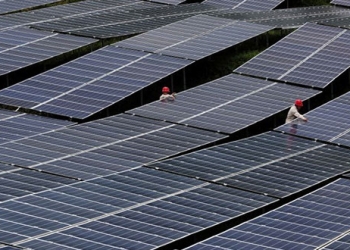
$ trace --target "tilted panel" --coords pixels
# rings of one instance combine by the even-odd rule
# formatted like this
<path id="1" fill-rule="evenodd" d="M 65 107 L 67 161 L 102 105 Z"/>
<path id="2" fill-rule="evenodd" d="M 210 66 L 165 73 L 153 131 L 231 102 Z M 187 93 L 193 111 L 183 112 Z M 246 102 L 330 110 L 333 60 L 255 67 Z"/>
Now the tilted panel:
<path id="1" fill-rule="evenodd" d="M 15 141 L 21 139 L 26 138 L 51 131 L 59 129 L 75 124 L 75 123 L 68 121 L 61 120 L 40 116 L 30 114 L 18 113 L 13 111 L 0 109 L 0 129 L 1 127 L 0 136 L 0 145 L 11 141 Z"/>
<path id="2" fill-rule="evenodd" d="M 122 210 L 113 213 L 107 214 L 101 218 L 78 225 L 55 233 L 44 235 L 36 241 L 20 244 L 23 246 L 30 247 L 39 242 L 61 245 L 65 247 L 76 247 L 81 250 L 85 244 L 94 244 L 94 247 L 101 246 L 108 248 L 118 247 L 128 249 L 153 249 L 157 247 L 164 246 L 177 240 L 231 219 L 236 218 L 246 213 L 262 207 L 275 201 L 274 199 L 251 193 L 212 184 L 203 184 L 203 187 L 187 189 L 172 195 L 164 195 L 156 200 Z M 143 188 L 143 193 L 150 190 Z M 160 186 L 161 190 L 165 186 Z"/>
<path id="3" fill-rule="evenodd" d="M 27 108 L 48 113 L 70 117 L 78 119 L 84 119 L 102 110 L 153 83 L 192 63 L 192 61 L 147 53 L 108 46 L 48 71 L 39 75 L 19 83 L 0 91 L 0 103 Z"/>
<path id="4" fill-rule="evenodd" d="M 4 75 L 44 61 L 60 55 L 93 43 L 98 40 L 87 38 L 82 38 L 59 34 L 52 33 L 25 28 L 16 28 L 16 29 L 0 31 L 0 76 Z"/>
<path id="5" fill-rule="evenodd" d="M 213 181 L 242 189 L 275 197 L 282 198 L 297 193 L 343 173 L 350 169 L 350 165 L 347 160 L 348 149 L 331 146 L 326 146 L 320 143 L 314 142 L 304 139 L 280 134 L 273 132 L 269 132 L 255 137 L 214 147 L 148 165 L 151 167 L 209 181 Z"/>
<path id="6" fill-rule="evenodd" d="M 81 179 L 88 179 L 128 170 L 139 167 L 150 162 L 161 159 L 217 141 L 225 137 L 216 133 L 204 131 L 179 125 L 172 125 L 166 122 L 137 117 L 124 114 L 63 129 L 10 143 L 6 143 L 0 155 L 0 162 L 6 162 L 20 166 L 34 168 L 48 172 Z"/>
<path id="7" fill-rule="evenodd" d="M 256 249 L 260 248 L 269 249 L 345 249 L 350 245 L 346 242 L 341 243 L 342 239 L 348 238 L 344 233 L 350 229 L 350 218 L 349 201 L 350 181 L 347 179 L 340 179 L 330 184 L 281 207 L 224 232 L 186 249 L 190 250 L 203 249 Z"/>
<path id="8" fill-rule="evenodd" d="M 310 111 L 304 115 L 308 118 L 308 122 L 304 122 L 296 119 L 290 123 L 281 126 L 275 129 L 292 135 L 302 136 L 316 140 L 318 140 L 333 142 L 341 145 L 350 146 L 350 137 L 349 133 L 350 125 L 349 127 L 350 118 L 348 111 L 350 107 L 350 94 L 347 93 L 325 104 Z"/>
<path id="9" fill-rule="evenodd" d="M 348 57 L 347 40 L 349 36 L 347 31 L 343 29 L 308 23 L 272 46 L 235 70 L 237 72 L 267 78 L 282 80 L 289 82 L 320 88 L 324 88 L 349 67 Z M 343 47 L 344 53 L 339 53 L 339 47 Z"/>
<path id="10" fill-rule="evenodd" d="M 115 44 L 117 46 L 148 51 L 165 55 L 173 56 L 195 60 L 198 60 L 223 50 L 227 48 L 238 44 L 244 41 L 268 31 L 271 27 L 242 22 L 231 21 L 231 20 L 203 15 L 198 15 L 148 32 L 122 41 Z"/>
<path id="11" fill-rule="evenodd" d="M 16 242 L 33 237 L 38 237 L 53 233 L 56 230 L 65 230 L 69 227 L 85 224 L 95 220 L 101 219 L 115 213 L 119 213 L 134 207 L 156 200 L 162 199 L 187 189 L 191 189 L 196 186 L 202 184 L 200 181 L 188 178 L 148 169 L 141 169 L 117 175 L 112 175 L 105 178 L 97 178 L 89 182 L 78 182 L 74 184 L 54 188 L 8 201 L 0 202 L 0 214 L 1 228 L 0 230 L 7 235 L 6 239 L 4 234 L 0 241 L 16 245 Z M 96 240 L 97 244 L 102 240 Z"/>
<path id="12" fill-rule="evenodd" d="M 332 4 L 345 6 L 350 7 L 350 5 L 349 1 L 345 0 L 332 0 L 331 3 Z"/>
<path id="13" fill-rule="evenodd" d="M 232 9 L 235 11 L 239 12 L 258 11 L 271 10 L 273 9 L 283 2 L 283 0 L 267 0 L 262 2 L 258 0 L 233 0 L 235 1 L 229 0 L 206 0 L 202 3 L 213 5 L 215 6 L 228 8 Z"/>
<path id="14" fill-rule="evenodd" d="M 33 26 L 39 29 L 54 30 L 60 32 L 97 38 L 107 38 L 137 34 L 157 28 L 191 16 L 212 12 L 218 10 L 216 7 L 204 4 L 194 3 L 173 6 L 141 1 L 144 4 L 138 5 L 128 6 L 128 8 L 122 8 L 106 10 L 99 12 L 87 13 L 77 16 L 73 16 L 66 18 L 63 20 L 56 20 L 33 24 Z"/>
<path id="15" fill-rule="evenodd" d="M 1 0 L 0 3 L 0 14 L 4 14 L 6 13 L 18 11 L 36 7 L 43 6 L 47 4 L 51 4 L 57 2 L 59 2 L 59 0 L 39 0 L 31 1 L 11 0 Z"/>
<path id="16" fill-rule="evenodd" d="M 270 116 L 288 108 L 297 95 L 303 99 L 307 99 L 319 93 L 318 91 L 282 84 L 234 74 L 231 74 L 226 76 L 202 85 L 177 94 L 175 102 L 164 102 L 158 101 L 127 111 L 127 113 L 137 114 L 141 116 L 164 120 L 222 132 L 230 134 L 245 128 Z"/>

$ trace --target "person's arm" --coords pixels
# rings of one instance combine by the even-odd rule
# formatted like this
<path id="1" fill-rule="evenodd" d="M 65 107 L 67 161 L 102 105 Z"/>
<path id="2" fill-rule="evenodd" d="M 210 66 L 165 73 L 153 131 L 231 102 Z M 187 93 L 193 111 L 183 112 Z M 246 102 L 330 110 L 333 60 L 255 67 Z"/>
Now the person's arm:
<path id="1" fill-rule="evenodd" d="M 294 117 L 295 116 L 297 118 L 301 119 L 305 121 L 307 121 L 307 118 L 301 114 L 299 113 L 297 109 L 295 109 Z"/>

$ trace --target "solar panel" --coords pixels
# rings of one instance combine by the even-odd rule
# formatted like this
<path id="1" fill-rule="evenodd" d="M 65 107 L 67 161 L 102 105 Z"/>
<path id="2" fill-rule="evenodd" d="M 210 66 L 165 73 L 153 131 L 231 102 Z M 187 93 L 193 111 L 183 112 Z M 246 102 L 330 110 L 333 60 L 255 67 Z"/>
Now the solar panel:
<path id="1" fill-rule="evenodd" d="M 337 16 L 331 19 L 328 19 L 320 21 L 317 23 L 324 25 L 338 27 L 348 29 L 350 28 L 350 17 L 348 16 Z"/>
<path id="2" fill-rule="evenodd" d="M 262 77 L 280 80 L 320 88 L 324 88 L 348 68 L 350 64 L 347 46 L 350 35 L 348 31 L 343 29 L 308 23 L 272 46 L 235 70 L 237 72 Z M 338 52 L 341 47 L 342 52 Z"/>
<path id="3" fill-rule="evenodd" d="M 350 138 L 349 131 L 350 127 L 349 125 L 350 117 L 347 112 L 350 106 L 350 93 L 347 93 L 337 98 L 332 100 L 321 106 L 316 108 L 304 115 L 309 119 L 307 123 L 299 121 L 298 118 L 291 123 L 283 125 L 275 129 L 278 131 L 282 131 L 284 133 L 310 138 L 315 140 L 319 140 L 331 142 L 342 145 L 350 146 Z"/>
<path id="4" fill-rule="evenodd" d="M 149 0 L 152 2 L 167 4 L 176 5 L 186 2 L 186 0 Z"/>
<path id="5" fill-rule="evenodd" d="M 25 26 L 32 25 L 36 23 L 40 23 L 46 21 L 54 21 L 58 20 L 63 17 L 76 16 L 85 13 L 93 13 L 97 11 L 101 11 L 110 10 L 118 8 L 122 8 L 126 10 L 131 7 L 145 4 L 145 1 L 135 0 L 121 0 L 117 1 L 111 0 L 86 0 L 77 2 L 63 4 L 39 9 L 0 16 L 0 29 L 12 28 L 20 26 Z"/>
<path id="6" fill-rule="evenodd" d="M 127 111 L 127 113 L 189 125 L 230 134 L 243 129 L 287 108 L 294 100 L 296 96 L 302 96 L 303 99 L 307 99 L 319 93 L 318 91 L 282 84 L 234 74 L 231 74 L 224 77 L 177 94 L 176 101 L 166 103 L 158 101 Z"/>
<path id="7" fill-rule="evenodd" d="M 13 143 L 5 143 L 0 156 L 0 162 L 10 163 L 20 166 L 33 168 L 56 174 L 83 179 L 89 179 L 139 167 L 144 164 L 208 144 L 224 138 L 225 136 L 179 125 L 172 125 L 162 121 L 157 121 L 123 114 L 104 119 L 75 126 L 17 141 Z"/>
<path id="8" fill-rule="evenodd" d="M 137 34 L 157 28 L 176 21 L 187 18 L 191 16 L 217 11 L 219 9 L 214 6 L 198 3 L 194 3 L 179 5 L 165 5 L 154 3 L 144 3 L 143 9 L 139 6 L 132 9 L 130 8 L 125 10 L 120 8 L 116 9 L 106 10 L 100 12 L 88 13 L 77 16 L 66 17 L 62 19 L 44 22 L 33 24 L 33 27 L 47 30 L 79 35 L 89 37 L 100 38 L 109 38 Z"/>
<path id="9" fill-rule="evenodd" d="M 14 106 L 18 106 L 43 112 L 79 119 L 84 119 L 139 91 L 157 81 L 179 70 L 192 63 L 193 61 L 177 58 L 153 54 L 108 46 L 101 49 L 57 67 L 53 69 L 0 91 L 0 103 Z"/>
<path id="10" fill-rule="evenodd" d="M 197 60 L 204 58 L 227 48 L 238 44 L 244 41 L 268 31 L 272 28 L 270 27 L 243 22 L 230 21 L 231 20 L 203 15 L 198 15 L 162 27 L 145 33 L 122 41 L 115 44 L 117 46 L 159 53 L 166 55 Z"/>
<path id="11" fill-rule="evenodd" d="M 52 3 L 59 2 L 59 0 L 38 0 L 32 1 L 12 0 L 1 0 L 0 3 L 0 14 L 3 14 L 11 12 L 23 10 L 29 8 L 37 7 Z"/>
<path id="12" fill-rule="evenodd" d="M 337 248 L 331 247 L 333 242 L 335 242 L 349 230 L 350 226 L 349 214 L 350 216 L 349 203 L 350 180 L 344 179 L 340 179 L 328 185 L 272 211 L 233 228 L 186 249 L 190 250 L 201 249 L 302 249 L 346 249 L 347 244 L 340 244 Z"/>
<path id="13" fill-rule="evenodd" d="M 37 229 L 47 230 L 49 224 L 40 224 L 40 220 L 48 220 L 57 230 L 44 233 L 38 232 L 33 241 L 27 241 L 26 231 L 19 232 L 15 229 L 10 232 L 22 236 L 6 242 L 16 245 L 41 250 L 40 243 L 80 249 L 85 249 L 87 245 L 95 249 L 99 247 L 111 249 L 117 248 L 134 249 L 153 249 L 190 235 L 233 218 L 237 218 L 245 213 L 262 207 L 275 201 L 274 199 L 268 197 L 213 184 L 208 185 L 197 180 L 148 169 L 141 168 L 138 172 L 132 171 L 125 176 L 121 175 L 114 175 L 109 178 L 99 178 L 94 181 L 82 183 L 65 187 L 35 195 L 30 198 L 21 198 L 16 200 L 16 205 L 13 210 L 9 210 L 14 204 L 6 203 L 0 204 L 0 209 L 5 213 L 0 213 L 1 218 L 8 220 L 8 223 L 20 223 L 21 218 L 30 217 L 44 209 L 51 213 L 54 219 L 57 212 L 61 215 L 55 223 L 43 214 L 30 220 L 27 226 L 32 227 L 38 223 Z M 33 206 L 37 207 L 26 214 L 9 218 L 8 215 L 14 214 Z M 88 208 L 90 208 L 89 213 L 80 213 Z M 107 207 L 110 212 L 106 213 Z M 89 205 L 84 206 L 82 202 Z M 104 215 L 99 216 L 102 211 Z M 67 220 L 70 216 L 72 220 Z"/>
<path id="14" fill-rule="evenodd" d="M 5 75 L 12 72 L 46 60 L 54 58 L 54 57 L 88 45 L 96 42 L 96 40 L 87 38 L 82 38 L 65 35 L 46 32 L 25 28 L 18 28 L 16 29 L 0 31 L 0 75 Z"/>
<path id="15" fill-rule="evenodd" d="M 349 1 L 345 0 L 332 0 L 331 3 L 332 4 L 336 5 L 340 5 L 350 7 L 350 5 Z"/>
<path id="16" fill-rule="evenodd" d="M 52 230 L 65 230 L 69 226 L 84 224 L 92 220 L 100 219 L 114 213 L 122 212 L 126 210 L 149 202 L 158 200 L 186 189 L 191 189 L 195 186 L 202 184 L 200 181 L 170 174 L 145 168 L 141 168 L 130 172 L 92 180 L 89 182 L 78 182 L 72 185 L 68 185 L 54 188 L 0 203 L 1 237 L 1 241 L 6 243 L 15 245 L 17 241 L 32 237 L 37 237 L 48 233 Z M 263 204 L 263 202 L 256 201 L 259 205 Z"/>
<path id="17" fill-rule="evenodd" d="M 11 141 L 15 141 L 21 139 L 26 138 L 51 131 L 60 129 L 74 124 L 73 122 L 62 120 L 54 119 L 46 117 L 29 114 L 19 113 L 13 111 L 0 109 L 0 145 Z"/>
<path id="18" fill-rule="evenodd" d="M 55 188 L 65 185 L 70 184 L 77 182 L 76 180 L 71 179 L 59 176 L 31 170 L 23 169 L 16 168 L 12 166 L 11 167 L 7 166 L 7 171 L 0 171 L 0 189 L 1 187 L 0 201 L 3 202 L 7 200 L 12 200 L 16 199 L 20 197 L 27 196 L 36 193 Z"/>
<path id="19" fill-rule="evenodd" d="M 239 12 L 235 10 L 230 9 L 226 10 L 221 10 L 214 12 L 209 13 L 207 15 L 236 20 L 246 21 L 252 23 L 262 24 L 277 28 L 281 28 L 285 29 L 296 28 L 301 26 L 308 22 L 314 22 L 321 23 L 331 21 L 335 19 L 344 19 L 350 15 L 350 10 L 345 8 L 335 6 L 327 5 L 322 6 L 303 7 L 293 8 L 281 9 L 261 11 L 255 11 Z"/>
<path id="20" fill-rule="evenodd" d="M 221 7 L 230 8 L 235 10 L 236 11 L 242 11 L 240 12 L 247 11 L 258 11 L 269 10 L 273 9 L 279 5 L 284 1 L 282 0 L 267 0 L 263 2 L 262 2 L 258 0 L 205 0 L 203 3 Z"/>
<path id="21" fill-rule="evenodd" d="M 150 164 L 149 167 L 155 168 L 209 181 L 213 181 L 243 189 L 280 198 L 296 193 L 342 173 L 348 170 L 350 166 L 347 160 L 348 150 L 336 147 L 326 147 L 319 143 L 300 138 L 270 132 L 246 139 L 225 144 L 198 151 L 166 160 Z"/>

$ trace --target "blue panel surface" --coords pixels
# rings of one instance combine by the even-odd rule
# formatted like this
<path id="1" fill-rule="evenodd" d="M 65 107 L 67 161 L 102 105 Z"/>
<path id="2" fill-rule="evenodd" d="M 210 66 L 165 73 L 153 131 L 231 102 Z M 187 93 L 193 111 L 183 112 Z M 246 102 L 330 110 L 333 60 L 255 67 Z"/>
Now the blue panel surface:
<path id="1" fill-rule="evenodd" d="M 223 249 L 315 249 L 332 242 L 337 238 L 350 229 L 350 216 L 349 203 L 350 180 L 346 179 L 340 179 L 332 183 L 290 203 L 249 221 L 211 238 L 186 249 L 216 249 L 215 247 Z M 342 237 L 333 246 L 329 244 L 329 248 L 321 248 L 324 249 L 346 249 L 347 244 L 341 240 L 347 237 Z"/>
<path id="2" fill-rule="evenodd" d="M 176 240 L 230 219 L 238 217 L 243 214 L 274 202 L 275 200 L 265 196 L 225 187 L 213 184 L 203 184 L 199 187 L 193 187 L 187 190 L 184 189 L 176 194 L 173 189 L 173 195 L 164 196 L 146 204 L 140 204 L 129 209 L 122 210 L 104 217 L 78 225 L 66 230 L 63 229 L 58 232 L 43 236 L 38 240 L 57 244 L 61 244 L 67 247 L 75 247 L 79 249 L 85 249 L 84 245 L 90 242 L 90 244 L 102 244 L 109 248 L 117 247 L 128 249 L 154 249 L 157 247 L 163 246 Z M 22 245 L 29 246 L 33 243 L 29 242 Z M 189 178 L 177 176 L 185 180 Z M 159 172 L 155 170 L 146 170 L 148 171 Z M 202 183 L 197 180 L 197 184 Z"/>
<path id="3" fill-rule="evenodd" d="M 60 55 L 96 42 L 96 39 L 84 38 L 78 38 L 66 35 L 19 27 L 14 29 L 0 31 L 0 75 L 5 75 L 14 71 L 19 70 L 24 68 Z M 4 96 L 5 99 L 11 97 L 10 93 Z M 1 5 L 4 2 L 0 2 Z"/>
<path id="4" fill-rule="evenodd" d="M 26 80 L 0 91 L 0 103 L 28 108 L 38 111 L 80 119 L 86 118 L 139 91 L 153 83 L 171 74 L 192 63 L 192 61 L 183 59 L 159 55 L 151 54 L 139 51 L 123 49 L 112 46 L 106 47 L 46 72 L 30 79 Z"/>
<path id="5" fill-rule="evenodd" d="M 282 84 L 234 74 L 231 74 L 224 77 L 177 94 L 175 102 L 164 102 L 158 101 L 127 111 L 127 113 L 135 114 L 146 117 L 170 121 L 221 132 L 231 134 L 247 127 L 288 108 L 297 95 L 307 100 L 320 92 L 318 91 Z"/>
<path id="6" fill-rule="evenodd" d="M 248 11 L 258 11 L 271 10 L 273 9 L 283 2 L 282 0 L 267 0 L 263 2 L 262 2 L 258 0 L 243 0 L 245 1 L 239 0 L 205 0 L 203 3 L 221 7 L 229 8 L 234 10 L 243 12 Z"/>
<path id="7" fill-rule="evenodd" d="M 11 12 L 18 11 L 30 8 L 37 7 L 48 4 L 53 4 L 51 3 L 59 2 L 59 0 L 39 0 L 31 1 L 11 0 L 2 0 L 0 3 L 0 14 L 3 14 Z"/>
<path id="8" fill-rule="evenodd" d="M 204 58 L 227 48 L 238 44 L 244 41 L 268 31 L 271 27 L 261 25 L 235 21 L 228 19 L 221 18 L 204 15 L 198 15 L 162 27 L 131 38 L 122 41 L 115 44 L 117 46 L 159 53 L 166 55 L 197 60 Z M 165 37 L 168 39 L 163 39 Z"/>
<path id="9" fill-rule="evenodd" d="M 301 136 L 317 140 L 332 142 L 341 145 L 350 146 L 350 138 L 348 130 L 350 129 L 349 122 L 350 124 L 350 117 L 348 113 L 350 106 L 350 94 L 347 93 L 337 98 L 332 100 L 321 106 L 316 108 L 304 115 L 309 119 L 306 123 L 297 119 L 289 123 L 276 128 L 276 130 L 293 135 Z"/>
<path id="10" fill-rule="evenodd" d="M 313 87 L 324 88 L 329 84 L 348 68 L 350 64 L 349 57 L 350 50 L 347 48 L 350 34 L 347 30 L 323 25 L 307 23 L 269 48 L 235 70 L 237 72 L 272 79 L 276 79 Z M 341 47 L 343 52 L 338 52 Z"/>

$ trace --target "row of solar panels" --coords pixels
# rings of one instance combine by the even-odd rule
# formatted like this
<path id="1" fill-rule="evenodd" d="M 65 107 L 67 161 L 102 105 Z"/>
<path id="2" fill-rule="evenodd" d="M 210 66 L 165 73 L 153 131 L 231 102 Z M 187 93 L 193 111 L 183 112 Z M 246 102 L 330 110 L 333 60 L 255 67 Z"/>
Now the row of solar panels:
<path id="1" fill-rule="evenodd" d="M 75 249 L 79 249 L 105 247 L 109 249 L 150 249 L 169 244 L 219 224 L 231 221 L 275 202 L 279 199 L 298 193 L 337 176 L 349 170 L 348 149 L 274 132 L 270 132 L 257 136 L 205 149 L 171 159 L 151 164 L 147 167 L 137 167 L 132 170 L 112 173 L 85 181 L 81 181 L 1 164 L 0 184 L 2 191 L 0 207 L 1 235 L 0 241 L 8 244 L 37 249 Z M 137 160 L 141 157 L 135 148 L 131 158 Z M 107 162 L 95 154 L 91 161 Z M 18 148 L 17 156 L 24 156 L 23 148 Z M 313 244 L 322 244 L 328 239 L 324 238 Z M 332 236 L 339 235 L 341 229 L 333 231 Z M 62 160 L 53 159 L 50 164 L 54 165 Z M 83 163 L 82 169 L 89 170 L 88 164 Z M 344 222 L 341 231 L 350 226 Z M 67 160 L 67 169 L 71 168 Z M 55 149 L 61 148 L 55 144 Z M 113 158 L 114 163 L 119 159 Z"/>
<path id="2" fill-rule="evenodd" d="M 6 105 L 31 109 L 41 112 L 50 113 L 78 119 L 84 119 L 138 92 L 144 88 L 180 70 L 198 60 L 262 34 L 268 31 L 269 27 L 207 16 L 200 15 L 117 43 L 113 46 L 108 46 L 73 61 L 0 91 L 0 102 Z M 234 72 L 272 79 L 280 80 L 323 89 L 331 83 L 340 75 L 347 70 L 350 64 L 347 46 L 350 34 L 347 30 L 308 23 L 241 66 Z M 83 39 L 77 39 L 76 43 L 72 43 L 70 36 L 42 33 L 22 28 L 16 30 L 4 31 L 2 57 L 5 64 L 4 73 L 8 73 L 41 60 L 48 59 L 53 53 L 58 54 L 90 44 L 95 40 Z M 22 37 L 16 45 L 10 45 L 16 37 Z M 70 45 L 62 50 L 62 38 Z M 55 47 L 56 52 L 52 52 L 53 43 L 52 39 L 58 40 Z M 169 38 L 158 43 L 160 34 Z M 50 48 L 44 50 L 43 43 L 49 43 Z M 191 26 L 191 33 L 185 32 L 187 26 Z M 38 60 L 41 51 L 43 56 Z M 23 51 L 32 51 L 27 53 Z"/>

